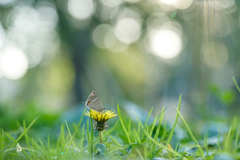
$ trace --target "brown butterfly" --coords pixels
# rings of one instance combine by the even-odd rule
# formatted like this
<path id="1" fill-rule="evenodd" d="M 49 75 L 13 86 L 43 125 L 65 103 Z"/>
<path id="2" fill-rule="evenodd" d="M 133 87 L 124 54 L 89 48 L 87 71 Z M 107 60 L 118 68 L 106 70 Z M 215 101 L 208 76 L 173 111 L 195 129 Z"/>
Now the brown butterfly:
<path id="1" fill-rule="evenodd" d="M 102 105 L 101 99 L 100 99 L 95 91 L 92 91 L 88 97 L 87 101 L 85 103 L 86 107 L 90 108 L 90 109 L 100 112 L 102 112 L 106 109 L 104 108 L 103 107 L 103 103 Z"/>

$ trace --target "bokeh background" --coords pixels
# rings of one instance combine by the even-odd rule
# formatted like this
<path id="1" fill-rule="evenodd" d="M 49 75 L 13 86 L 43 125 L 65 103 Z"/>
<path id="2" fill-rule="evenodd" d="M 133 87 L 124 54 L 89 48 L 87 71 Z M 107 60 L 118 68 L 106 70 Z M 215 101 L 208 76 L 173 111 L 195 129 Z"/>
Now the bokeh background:
<path id="1" fill-rule="evenodd" d="M 159 114 L 163 106 L 166 108 L 166 118 L 170 121 L 175 118 L 175 111 L 180 93 L 182 94 L 182 113 L 186 119 L 192 119 L 192 123 L 199 120 L 218 119 L 239 115 L 239 96 L 232 80 L 233 75 L 240 84 L 240 1 L 228 0 L 54 0 L 0 0 L 0 123 L 2 128 L 14 128 L 18 126 L 17 122 L 25 119 L 28 123 L 38 116 L 40 117 L 38 126 L 47 126 L 65 120 L 71 121 L 78 120 L 84 108 L 84 103 L 92 90 L 96 91 L 101 99 L 105 108 L 116 110 L 117 103 L 131 115 L 132 109 L 142 117 L 149 112 L 150 108 L 154 107 L 153 114 Z"/>

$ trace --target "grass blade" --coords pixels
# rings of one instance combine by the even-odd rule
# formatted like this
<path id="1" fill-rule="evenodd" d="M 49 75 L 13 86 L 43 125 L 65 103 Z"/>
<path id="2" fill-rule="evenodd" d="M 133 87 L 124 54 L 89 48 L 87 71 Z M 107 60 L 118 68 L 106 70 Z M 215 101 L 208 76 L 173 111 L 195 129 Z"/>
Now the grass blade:
<path id="1" fill-rule="evenodd" d="M 24 132 L 25 138 L 28 148 L 30 148 L 30 146 L 27 133 L 26 128 L 25 120 L 24 119 L 23 124 Z M 31 156 L 33 157 L 33 153 L 30 149 Z"/>
<path id="2" fill-rule="evenodd" d="M 154 138 L 155 141 L 159 140 L 158 139 L 159 134 L 160 130 L 160 129 L 164 115 L 165 113 L 164 108 L 163 106 L 160 116 L 159 121 L 156 132 Z M 155 150 L 155 145 L 156 145 L 154 142 L 153 147 L 154 152 Z"/>
<path id="3" fill-rule="evenodd" d="M 82 138 L 80 144 L 80 150 L 82 150 L 84 141 L 85 129 L 85 122 L 83 125 L 82 134 Z"/>
<path id="4" fill-rule="evenodd" d="M 152 136 L 152 133 L 156 123 L 159 117 L 157 116 L 159 115 L 157 115 L 154 120 L 153 125 L 152 123 L 152 127 L 150 131 L 150 136 Z"/>
<path id="5" fill-rule="evenodd" d="M 159 143 L 152 138 L 146 131 L 145 129 L 144 131 L 145 135 L 154 143 L 160 147 L 168 151 L 169 152 L 170 152 L 179 157 L 182 157 L 182 155 L 175 151 L 171 149 L 166 146 L 162 145 L 164 144 Z"/>
<path id="6" fill-rule="evenodd" d="M 160 115 L 159 122 L 156 132 L 155 137 L 154 135 L 154 140 L 158 141 L 157 140 L 160 130 L 160 126 L 161 128 L 162 121 L 164 117 L 165 111 L 164 112 L 164 107 L 163 107 Z"/>
<path id="7" fill-rule="evenodd" d="M 141 144 L 141 141 L 139 136 L 136 130 L 134 129 L 135 136 L 137 140 L 138 143 Z"/>
<path id="8" fill-rule="evenodd" d="M 230 141 L 230 137 L 232 130 L 232 126 L 230 126 L 229 131 L 227 135 L 227 137 L 225 141 L 225 148 L 224 146 L 225 150 L 225 151 L 229 151 L 229 146 L 231 142 Z"/>
<path id="9" fill-rule="evenodd" d="M 73 135 L 72 134 L 72 138 L 74 138 L 78 131 L 82 122 L 84 115 L 86 111 L 86 108 L 85 108 L 82 114 L 79 122 Z"/>
<path id="10" fill-rule="evenodd" d="M 236 87 L 240 94 L 240 89 L 234 77 L 232 77 L 233 80 Z"/>
<path id="11" fill-rule="evenodd" d="M 15 140 L 16 142 L 17 145 L 17 142 L 25 135 L 25 131 L 26 133 L 36 121 L 39 117 L 38 117 L 34 119 L 29 126 L 28 126 L 24 132 L 22 132 L 22 134 Z M 16 144 L 14 144 L 10 146 L 9 149 L 11 148 Z"/>
<path id="12" fill-rule="evenodd" d="M 205 157 L 204 153 L 202 149 L 199 145 L 197 141 L 193 135 L 191 131 L 183 117 L 180 112 L 177 108 L 175 108 L 181 118 L 185 125 L 191 137 L 195 143 L 198 147 L 202 156 L 203 159 L 205 159 Z"/>
<path id="13" fill-rule="evenodd" d="M 154 108 L 153 106 L 151 109 L 152 110 L 150 110 L 146 120 L 144 125 L 145 127 L 147 123 Z"/>
<path id="14" fill-rule="evenodd" d="M 2 135 L 1 140 L 1 160 L 3 160 L 4 150 L 4 135 L 5 137 L 4 132 L 2 128 L 2 133 L 1 137 Z"/>
<path id="15" fill-rule="evenodd" d="M 109 136 L 113 131 L 116 127 L 119 121 L 120 120 L 118 120 L 110 132 L 105 131 L 108 133 L 108 134 L 104 140 L 104 142 L 106 142 L 108 137 L 109 137 Z"/>
<path id="16" fill-rule="evenodd" d="M 11 135 L 6 132 L 5 131 L 6 136 L 10 138 L 14 143 L 13 146 L 18 144 L 18 143 Z M 23 149 L 21 150 L 26 157 L 31 160 L 33 160 Z"/>
<path id="17" fill-rule="evenodd" d="M 129 134 L 127 131 L 126 127 L 125 126 L 120 112 L 119 105 L 117 105 L 117 108 L 120 121 L 123 129 L 125 133 L 128 140 L 129 145 L 131 142 Z"/>
<path id="18" fill-rule="evenodd" d="M 93 126 L 93 121 L 91 117 L 91 114 L 90 116 L 91 130 L 91 147 L 90 145 L 91 149 L 91 155 L 93 155 L 93 145 L 94 139 Z M 99 133 L 100 135 L 100 132 Z"/>
<path id="19" fill-rule="evenodd" d="M 234 153 L 236 153 L 238 146 L 239 132 L 240 130 L 238 126 L 236 133 L 235 146 Z"/>
<path id="20" fill-rule="evenodd" d="M 173 133 L 177 124 L 178 118 L 178 112 L 177 112 L 175 120 L 175 122 L 171 131 L 168 138 L 167 143 L 168 145 L 170 143 L 173 135 Z M 181 100 L 182 96 L 180 93 L 178 105 L 178 110 L 180 111 L 181 104 Z"/>
<path id="21" fill-rule="evenodd" d="M 110 134 L 109 137 L 117 146 L 121 148 L 122 146 L 116 141 L 118 140 L 115 140 Z"/>

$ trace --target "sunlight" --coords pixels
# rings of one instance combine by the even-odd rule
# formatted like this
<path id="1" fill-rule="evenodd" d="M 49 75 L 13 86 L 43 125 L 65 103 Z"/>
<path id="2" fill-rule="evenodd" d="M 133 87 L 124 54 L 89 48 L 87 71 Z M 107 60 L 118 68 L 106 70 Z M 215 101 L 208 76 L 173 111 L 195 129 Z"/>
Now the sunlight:
<path id="1" fill-rule="evenodd" d="M 69 0 L 68 3 L 68 10 L 71 15 L 75 18 L 81 20 L 87 19 L 91 17 L 94 11 L 94 4 L 92 0 Z"/>
<path id="2" fill-rule="evenodd" d="M 3 76 L 4 76 L 10 79 L 19 79 L 23 77 L 27 71 L 28 67 L 28 61 L 26 55 L 20 50 L 14 47 L 6 47 L 2 52 L 0 58 L 0 68 L 2 72 Z"/>
<path id="3" fill-rule="evenodd" d="M 170 59 L 176 57 L 180 52 L 182 48 L 182 41 L 179 35 L 175 32 L 171 30 L 159 30 L 155 31 L 152 31 L 152 33 L 150 33 L 150 46 L 153 52 L 160 57 L 166 59 Z"/>
<path id="4" fill-rule="evenodd" d="M 136 42 L 139 38 L 141 34 L 141 25 L 136 19 L 132 18 L 123 18 L 118 21 L 115 28 L 115 33 L 117 37 L 120 41 L 124 43 L 129 44 Z"/>
<path id="5" fill-rule="evenodd" d="M 173 5 L 177 4 L 179 0 L 159 0 L 163 3 L 169 5 Z"/>

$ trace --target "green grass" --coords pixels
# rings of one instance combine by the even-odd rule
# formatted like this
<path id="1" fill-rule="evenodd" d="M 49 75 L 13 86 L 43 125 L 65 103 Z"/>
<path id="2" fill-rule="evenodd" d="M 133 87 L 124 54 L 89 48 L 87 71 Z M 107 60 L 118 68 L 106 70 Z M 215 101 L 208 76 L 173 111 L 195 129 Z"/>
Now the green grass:
<path id="1" fill-rule="evenodd" d="M 31 128 L 37 120 L 38 118 L 34 119 L 31 124 L 26 124 L 24 120 L 22 124 L 19 123 L 22 132 L 18 134 L 1 130 L 0 134 L 1 152 L 0 156 L 2 160 L 8 159 L 15 160 L 27 159 L 30 160 L 48 160 L 57 159 L 61 160 L 90 159 L 138 159 L 142 160 L 163 158 L 166 159 L 206 159 L 208 160 L 221 158 L 221 156 L 236 159 L 240 159 L 240 147 L 239 138 L 240 130 L 238 118 L 234 118 L 233 121 L 228 123 L 229 128 L 227 132 L 222 132 L 218 131 L 216 141 L 210 143 L 210 138 L 208 134 L 202 137 L 194 134 L 193 130 L 198 126 L 189 125 L 180 112 L 182 96 L 180 95 L 178 104 L 177 113 L 175 116 L 175 123 L 170 129 L 165 120 L 165 108 L 163 107 L 161 112 L 157 114 L 152 122 L 150 124 L 149 120 L 154 108 L 150 110 L 146 119 L 143 123 L 136 114 L 129 117 L 125 115 L 117 104 L 118 117 L 108 121 L 116 122 L 111 127 L 103 132 L 103 143 L 99 143 L 99 137 L 98 132 L 94 132 L 93 124 L 93 120 L 89 118 L 87 122 L 83 124 L 83 119 L 86 108 L 84 111 L 80 119 L 78 124 L 73 127 L 66 122 L 63 124 L 59 124 L 60 128 L 60 133 L 53 136 L 58 136 L 57 140 L 52 140 L 53 135 L 46 133 L 46 139 L 37 139 L 32 137 L 32 132 Z M 182 139 L 177 139 L 177 135 L 181 133 L 177 129 L 177 125 L 181 127 L 186 135 L 186 137 Z M 233 78 L 236 88 L 240 91 L 235 79 Z M 135 116 L 138 121 L 133 121 L 133 116 Z M 179 124 L 179 118 L 180 118 L 183 123 Z M 171 146 L 168 144 L 174 144 Z"/>

